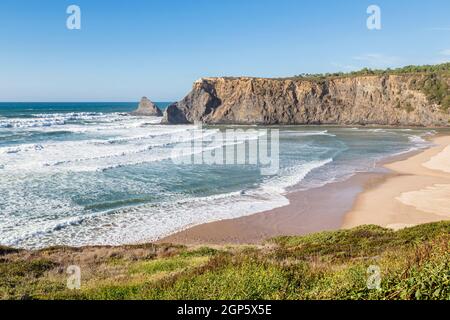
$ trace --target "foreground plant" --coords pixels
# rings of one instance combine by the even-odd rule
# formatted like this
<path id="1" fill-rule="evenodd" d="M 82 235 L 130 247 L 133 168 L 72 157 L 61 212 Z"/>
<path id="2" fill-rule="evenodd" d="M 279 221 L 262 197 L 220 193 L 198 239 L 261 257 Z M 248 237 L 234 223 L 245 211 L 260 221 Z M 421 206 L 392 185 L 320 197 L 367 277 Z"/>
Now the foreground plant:
<path id="1" fill-rule="evenodd" d="M 18 250 L 4 247 L 0 248 L 0 297 L 4 299 L 445 299 L 450 300 L 450 221 L 423 225 L 396 232 L 375 226 L 365 226 L 354 229 L 320 233 L 306 236 L 274 238 L 259 246 L 239 246 L 214 248 L 148 244 L 135 246 L 74 248 L 58 247 L 35 251 Z M 81 271 L 81 286 L 79 290 L 68 290 L 66 269 L 70 265 L 78 265 Z M 380 280 L 375 286 L 369 285 L 370 279 Z M 369 270 L 376 270 L 379 274 L 371 274 Z"/>

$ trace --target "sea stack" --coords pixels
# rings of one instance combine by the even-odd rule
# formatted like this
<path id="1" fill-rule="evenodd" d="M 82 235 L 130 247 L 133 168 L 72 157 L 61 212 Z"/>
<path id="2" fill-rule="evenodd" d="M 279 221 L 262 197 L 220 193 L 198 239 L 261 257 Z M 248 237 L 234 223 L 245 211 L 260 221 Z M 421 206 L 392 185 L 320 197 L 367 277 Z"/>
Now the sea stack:
<path id="1" fill-rule="evenodd" d="M 139 116 L 156 116 L 160 117 L 163 115 L 160 109 L 150 100 L 146 97 L 142 97 L 142 98 L 137 109 L 131 113 L 132 115 Z"/>

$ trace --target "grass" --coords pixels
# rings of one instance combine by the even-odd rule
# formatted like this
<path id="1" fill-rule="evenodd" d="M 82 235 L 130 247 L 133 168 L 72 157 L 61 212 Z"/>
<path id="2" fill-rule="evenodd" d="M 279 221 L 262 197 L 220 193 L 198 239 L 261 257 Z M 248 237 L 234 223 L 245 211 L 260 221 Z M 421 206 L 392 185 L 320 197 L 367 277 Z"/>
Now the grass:
<path id="1" fill-rule="evenodd" d="M 206 257 L 192 257 L 188 258 L 180 255 L 175 257 L 163 259 L 159 259 L 137 263 L 132 265 L 130 269 L 130 274 L 138 274 L 140 273 L 148 275 L 156 275 L 167 274 L 172 272 L 181 271 L 201 264 L 202 262 L 206 262 L 208 258 Z"/>
<path id="2" fill-rule="evenodd" d="M 268 240 L 264 245 L 213 248 L 205 247 L 197 248 L 167 245 L 148 245 L 113 247 L 55 248 L 32 252 L 6 249 L 0 259 L 0 298 L 7 299 L 438 299 L 450 300 L 450 221 L 423 225 L 396 232 L 376 226 L 364 226 L 353 229 L 319 233 L 305 236 L 281 237 Z M 66 288 L 67 275 L 64 270 L 71 264 L 79 265 L 82 273 L 80 290 L 70 290 Z M 373 268 L 380 273 L 380 285 L 378 289 L 369 289 L 367 284 L 373 274 Z"/>

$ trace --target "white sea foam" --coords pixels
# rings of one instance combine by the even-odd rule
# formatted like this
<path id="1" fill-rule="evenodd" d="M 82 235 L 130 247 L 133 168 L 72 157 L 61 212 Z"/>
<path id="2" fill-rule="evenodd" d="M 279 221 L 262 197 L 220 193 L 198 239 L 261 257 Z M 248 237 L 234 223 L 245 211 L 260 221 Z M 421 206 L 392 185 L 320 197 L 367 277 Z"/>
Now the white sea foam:
<path id="1" fill-rule="evenodd" d="M 42 114 L 34 114 L 27 118 L 19 118 L 17 117 L 0 119 L 0 127 L 7 128 L 36 128 L 45 127 L 60 126 L 64 125 L 69 121 L 105 120 L 107 119 L 111 120 L 119 116 L 116 114 L 111 114 L 105 115 L 101 113 L 90 113 L 83 112 L 79 113 L 64 113 Z"/>
<path id="2" fill-rule="evenodd" d="M 299 136 L 321 136 L 319 135 L 330 136 L 335 137 L 336 135 L 329 133 L 328 130 L 316 131 L 297 131 L 293 130 L 291 131 L 285 130 L 284 129 L 282 133 L 286 135 Z"/>
<path id="3" fill-rule="evenodd" d="M 113 135 L 121 137 L 101 139 L 101 134 L 97 139 L 78 141 L 66 141 L 37 144 L 23 144 L 17 147 L 0 147 L 0 164 L 4 170 L 14 171 L 18 170 L 37 171 L 59 171 L 63 170 L 78 171 L 94 171 L 117 166 L 157 161 L 170 158 L 171 150 L 163 147 L 171 144 L 171 135 L 186 132 L 187 141 L 191 136 L 190 131 L 195 130 L 195 126 L 186 126 L 169 129 L 161 126 L 143 127 L 137 126 L 133 128 L 128 126 L 123 130 L 123 134 L 114 129 L 101 133 L 107 136 Z M 218 132 L 214 129 L 209 131 L 204 136 Z"/>
<path id="4" fill-rule="evenodd" d="M 418 135 L 411 135 L 407 137 L 409 138 L 408 139 L 412 142 L 417 145 L 427 144 L 427 142 L 422 136 Z"/>
<path id="5" fill-rule="evenodd" d="M 100 171 L 119 167 L 165 160 L 173 158 L 172 147 L 175 142 L 172 138 L 176 136 L 182 138 L 176 140 L 177 143 L 188 142 L 195 138 L 206 139 L 220 131 L 216 129 L 197 130 L 195 126 L 189 125 L 172 127 L 156 125 L 145 127 L 138 125 L 129 125 L 119 130 L 115 128 L 102 132 L 97 139 L 77 141 L 66 141 L 38 144 L 23 144 L 17 147 L 0 147 L 0 165 L 4 171 L 54 172 L 69 171 L 75 172 L 92 171 Z M 265 133 L 256 131 L 253 133 L 236 133 L 231 141 L 224 140 L 222 145 L 203 148 L 200 152 L 213 150 L 224 146 L 242 143 L 246 140 L 257 139 Z M 104 136 L 114 135 L 113 138 L 100 139 Z M 195 153 L 187 150 L 183 155 Z"/>
<path id="6" fill-rule="evenodd" d="M 86 214 L 81 213 L 76 216 L 64 216 L 51 220 L 37 221 L 32 224 L 25 223 L 20 233 L 7 233 L 2 236 L 2 243 L 24 247 L 41 247 L 56 243 L 76 246 L 89 244 L 110 245 L 134 242 L 145 240 L 154 240 L 194 225 L 225 219 L 240 217 L 286 205 L 290 202 L 284 196 L 288 188 L 300 182 L 313 170 L 329 163 L 333 160 L 329 159 L 324 161 L 315 161 L 284 169 L 280 175 L 266 181 L 258 188 L 202 197 L 190 197 L 157 204 L 148 204 L 119 209 Z M 63 204 L 51 201 L 47 205 L 64 209 L 69 207 L 73 210 L 78 211 L 76 206 L 68 202 Z"/>
<path id="7" fill-rule="evenodd" d="M 249 187 L 232 186 L 231 190 L 242 189 L 230 192 L 214 190 L 214 182 L 205 181 L 205 190 L 197 193 L 177 187 L 191 181 L 180 176 L 185 174 L 184 166 L 180 174 L 174 174 L 172 183 L 164 184 L 167 175 L 176 165 L 160 161 L 172 158 L 172 137 L 179 136 L 187 142 L 195 138 L 194 132 L 203 132 L 203 139 L 217 133 L 218 129 L 208 128 L 201 130 L 193 125 L 168 126 L 160 125 L 161 118 L 124 116 L 120 114 L 78 113 L 74 114 L 37 114 L 32 118 L 0 118 L 0 124 L 9 124 L 1 132 L 23 132 L 50 133 L 58 131 L 71 132 L 69 139 L 58 141 L 48 140 L 0 147 L 0 244 L 28 247 L 41 247 L 58 244 L 77 245 L 108 244 L 119 244 L 156 239 L 191 226 L 212 221 L 234 218 L 268 210 L 289 204 L 286 195 L 295 186 L 301 185 L 306 188 L 331 182 L 343 171 L 347 175 L 355 171 L 356 164 L 347 162 L 336 164 L 333 158 L 348 147 L 341 139 L 326 139 L 336 135 L 325 130 L 281 130 L 280 137 L 288 137 L 292 144 L 287 147 L 289 162 L 283 164 L 277 176 L 262 178 Z M 254 133 L 239 133 L 218 145 L 207 146 L 202 150 L 186 149 L 188 155 L 226 146 L 240 144 L 247 140 L 260 138 L 265 132 L 254 130 Z M 376 134 L 398 134 L 415 148 L 425 146 L 426 140 L 408 131 L 368 130 Z M 187 173 L 199 181 L 208 180 L 216 174 L 214 168 L 198 172 L 196 167 Z M 132 170 L 104 171 L 123 166 L 130 166 L 144 163 L 149 165 L 137 168 L 137 173 Z M 147 167 L 158 173 L 147 178 Z M 135 195 L 136 199 L 129 199 L 128 195 Z M 126 178 L 129 173 L 134 179 Z"/>
<path id="8" fill-rule="evenodd" d="M 119 113 L 110 113 L 106 114 L 100 113 L 92 113 L 83 112 L 79 113 L 34 114 L 27 118 L 23 118 L 17 117 L 0 119 L 0 128 L 14 129 L 19 130 L 42 130 L 49 132 L 62 130 L 72 132 L 100 132 L 104 130 L 118 130 L 152 124 L 159 124 L 162 118 L 158 117 L 143 117 L 129 116 L 125 117 Z"/>
<path id="9" fill-rule="evenodd" d="M 297 165 L 292 167 L 282 168 L 279 175 L 266 181 L 261 187 L 265 190 L 272 190 L 280 194 L 284 194 L 290 186 L 292 187 L 298 184 L 313 170 L 324 166 L 334 161 L 331 158 L 330 159 L 314 161 Z"/>

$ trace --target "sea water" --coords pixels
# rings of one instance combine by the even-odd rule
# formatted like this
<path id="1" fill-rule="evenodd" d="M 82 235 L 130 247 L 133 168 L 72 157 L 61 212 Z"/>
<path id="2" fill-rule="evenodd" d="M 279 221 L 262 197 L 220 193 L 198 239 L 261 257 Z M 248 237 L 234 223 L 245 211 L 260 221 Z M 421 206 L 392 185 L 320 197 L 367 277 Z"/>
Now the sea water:
<path id="1" fill-rule="evenodd" d="M 0 244 L 17 247 L 36 248 L 54 245 L 113 245 L 154 240 L 197 224 L 248 215 L 289 204 L 285 194 L 295 190 L 305 190 L 322 186 L 331 182 L 345 180 L 355 173 L 379 170 L 375 164 L 386 157 L 426 147 L 425 136 L 435 133 L 428 129 L 296 126 L 270 127 L 279 130 L 279 152 L 280 168 L 276 174 L 269 176 L 262 175 L 258 165 L 182 164 L 173 160 L 173 136 L 181 134 L 189 139 L 193 130 L 199 130 L 197 125 L 162 125 L 158 117 L 137 117 L 127 114 L 137 107 L 137 103 L 0 103 Z M 233 126 L 211 126 L 200 129 L 206 135 L 239 127 Z M 170 103 L 156 103 L 163 109 Z M 251 127 L 257 130 L 263 127 Z"/>

